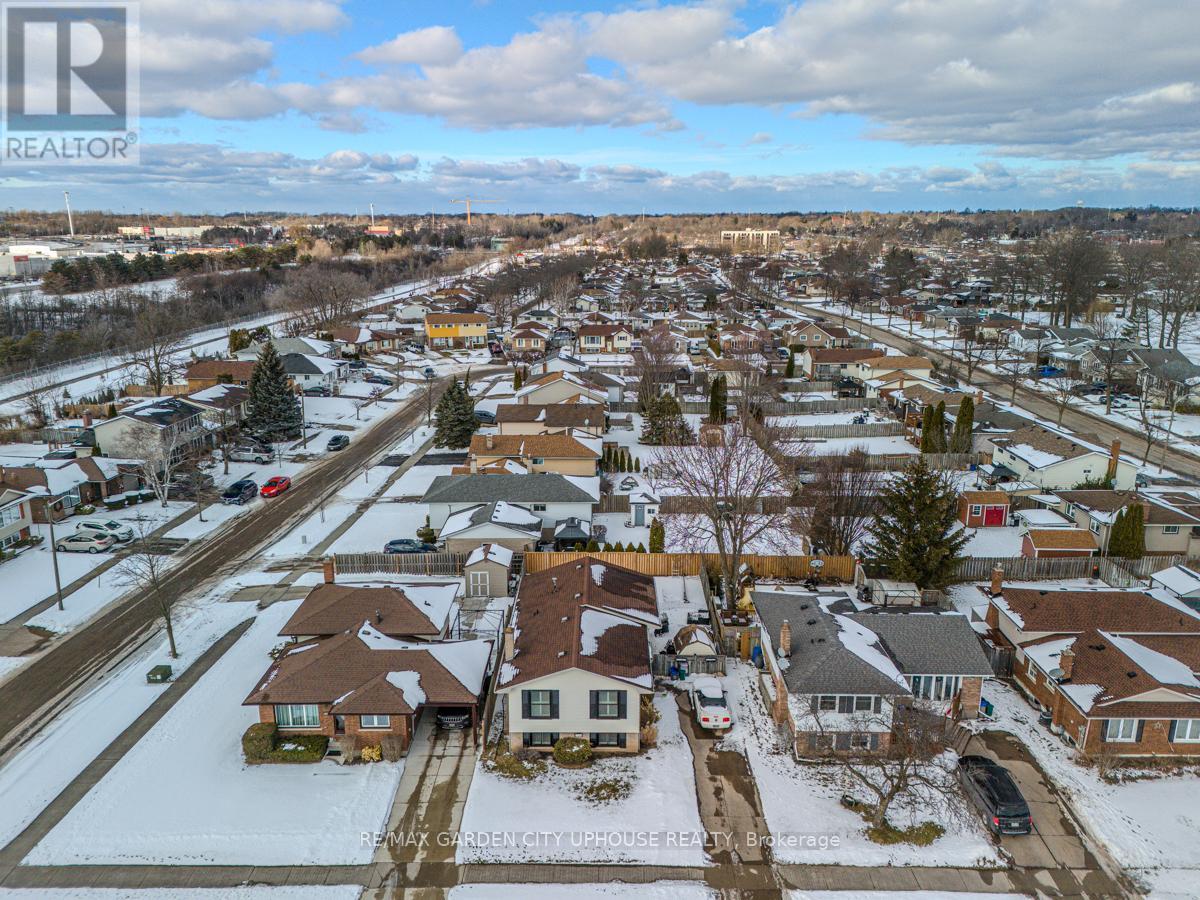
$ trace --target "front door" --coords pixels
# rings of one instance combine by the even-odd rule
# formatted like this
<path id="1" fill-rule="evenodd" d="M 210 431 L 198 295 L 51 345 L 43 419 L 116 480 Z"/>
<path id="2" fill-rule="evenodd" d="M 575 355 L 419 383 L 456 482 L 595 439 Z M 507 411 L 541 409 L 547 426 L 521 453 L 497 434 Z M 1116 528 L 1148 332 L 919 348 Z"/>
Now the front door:
<path id="1" fill-rule="evenodd" d="M 984 523 L 985 527 L 1003 527 L 1005 519 L 1005 507 L 1001 506 L 985 506 Z"/>
<path id="2" fill-rule="evenodd" d="M 486 571 L 476 571 L 469 574 L 469 596 L 485 597 L 490 595 L 490 581 L 489 577 L 490 573 Z"/>
<path id="3" fill-rule="evenodd" d="M 345 716 L 334 714 L 334 731 L 335 735 L 345 735 Z"/>
<path id="4" fill-rule="evenodd" d="M 644 526 L 644 507 L 640 504 L 634 504 L 634 526 Z"/>

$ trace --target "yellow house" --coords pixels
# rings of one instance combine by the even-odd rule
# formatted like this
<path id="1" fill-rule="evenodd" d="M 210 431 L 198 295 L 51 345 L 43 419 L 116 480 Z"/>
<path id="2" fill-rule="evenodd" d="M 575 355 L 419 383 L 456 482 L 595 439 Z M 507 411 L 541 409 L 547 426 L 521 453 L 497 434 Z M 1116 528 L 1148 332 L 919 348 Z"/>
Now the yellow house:
<path id="1" fill-rule="evenodd" d="M 487 342 L 488 319 L 486 315 L 475 313 L 460 313 L 428 312 L 425 316 L 425 332 L 429 345 L 435 347 L 483 347 Z"/>

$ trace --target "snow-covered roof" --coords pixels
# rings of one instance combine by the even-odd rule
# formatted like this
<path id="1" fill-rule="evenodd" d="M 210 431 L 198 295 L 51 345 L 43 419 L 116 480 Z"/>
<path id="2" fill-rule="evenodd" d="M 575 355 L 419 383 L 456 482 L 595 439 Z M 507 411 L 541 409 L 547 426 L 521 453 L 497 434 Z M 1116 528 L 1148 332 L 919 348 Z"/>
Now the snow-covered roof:
<path id="1" fill-rule="evenodd" d="M 498 563 L 506 567 L 511 565 L 513 553 L 510 549 L 497 544 L 487 543 L 480 546 L 471 551 L 464 565 L 469 566 L 486 561 Z"/>
<path id="2" fill-rule="evenodd" d="M 1130 638 L 1101 631 L 1100 634 L 1109 641 L 1134 662 L 1159 682 L 1196 688 L 1200 688 L 1200 682 L 1193 673 L 1189 666 L 1171 657 L 1142 645 Z"/>

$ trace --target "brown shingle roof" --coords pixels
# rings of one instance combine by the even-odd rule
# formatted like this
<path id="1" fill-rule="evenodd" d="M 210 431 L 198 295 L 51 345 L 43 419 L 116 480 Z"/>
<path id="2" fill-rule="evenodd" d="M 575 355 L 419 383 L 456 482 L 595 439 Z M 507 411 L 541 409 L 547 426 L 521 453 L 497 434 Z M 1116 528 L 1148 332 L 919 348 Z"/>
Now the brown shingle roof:
<path id="1" fill-rule="evenodd" d="M 873 358 L 878 356 L 878 351 L 870 348 L 820 348 L 808 350 L 813 363 L 850 363 Z"/>
<path id="2" fill-rule="evenodd" d="M 601 405 L 592 403 L 577 403 L 575 404 L 501 404 L 497 406 L 496 419 L 498 423 L 513 422 L 530 422 L 543 421 L 547 427 L 562 428 L 587 426 L 592 427 L 600 425 L 604 422 L 604 410 Z"/>
<path id="3" fill-rule="evenodd" d="M 189 365 L 185 374 L 186 379 L 214 379 L 228 376 L 235 382 L 248 382 L 253 371 L 255 362 L 251 360 L 218 360 L 200 360 Z"/>
<path id="4" fill-rule="evenodd" d="M 440 634 L 444 623 L 436 623 L 398 586 L 367 586 L 347 584 L 320 584 L 309 593 L 278 634 L 288 636 L 335 635 L 355 627 L 368 620 L 377 630 L 390 637 L 415 636 L 436 636 Z"/>
<path id="5" fill-rule="evenodd" d="M 1093 628 L 1101 628 L 1110 632 L 1200 633 L 1200 619 L 1162 602 L 1141 591 L 1079 591 L 1005 587 L 1002 593 L 1004 601 L 1024 622 L 1023 631 L 1076 633 Z"/>
<path id="6" fill-rule="evenodd" d="M 1013 431 L 1005 437 L 992 439 L 994 445 L 1001 446 L 1019 456 L 1019 452 L 1011 448 L 1026 445 L 1040 452 L 1059 456 L 1063 459 L 1072 459 L 1095 452 L 1102 452 L 1095 448 L 1084 446 L 1069 438 L 1035 425 Z"/>
<path id="7" fill-rule="evenodd" d="M 490 457 L 494 456 L 551 458 L 558 459 L 599 459 L 599 452 L 584 445 L 572 436 L 563 434 L 519 435 L 497 435 L 476 435 L 472 437 L 469 453 L 474 456 Z M 492 447 L 487 446 L 490 438 Z"/>
<path id="8" fill-rule="evenodd" d="M 1058 529 L 1029 529 L 1028 536 L 1033 546 L 1040 550 L 1096 550 L 1098 545 L 1092 532 L 1079 529 L 1060 528 Z"/>

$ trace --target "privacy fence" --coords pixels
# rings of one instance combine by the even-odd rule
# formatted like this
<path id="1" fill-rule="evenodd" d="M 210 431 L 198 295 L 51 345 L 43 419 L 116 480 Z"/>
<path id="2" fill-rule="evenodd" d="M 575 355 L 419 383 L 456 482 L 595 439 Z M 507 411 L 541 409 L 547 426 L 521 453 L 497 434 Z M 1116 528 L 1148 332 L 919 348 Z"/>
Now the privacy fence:
<path id="1" fill-rule="evenodd" d="M 994 567 L 1002 569 L 1005 582 L 1092 578 L 1097 575 L 1104 582 L 1115 587 L 1143 587 L 1152 574 L 1178 564 L 1183 564 L 1192 567 L 1200 565 L 1200 560 L 1179 556 L 1148 556 L 1140 559 L 1123 559 L 1106 557 L 1037 558 L 1011 557 L 971 557 L 962 560 L 956 570 L 955 582 L 989 581 Z"/>

